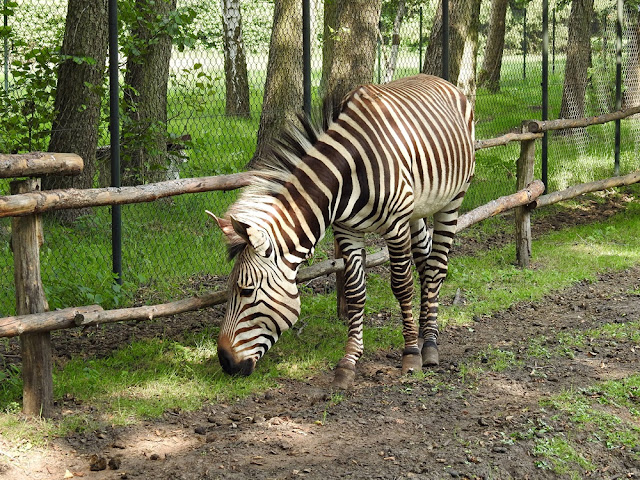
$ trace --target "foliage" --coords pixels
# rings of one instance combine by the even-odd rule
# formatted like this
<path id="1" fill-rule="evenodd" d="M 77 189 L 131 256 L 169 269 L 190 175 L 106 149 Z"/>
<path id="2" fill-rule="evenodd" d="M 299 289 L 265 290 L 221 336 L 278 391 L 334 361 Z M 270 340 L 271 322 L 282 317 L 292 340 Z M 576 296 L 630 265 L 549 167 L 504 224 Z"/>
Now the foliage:
<path id="1" fill-rule="evenodd" d="M 0 28 L 0 41 L 7 40 L 11 44 L 14 58 L 11 62 L 11 76 L 10 89 L 0 89 L 0 108 L 3 113 L 0 119 L 0 152 L 17 152 L 39 150 L 46 150 L 50 128 L 54 115 L 53 103 L 55 99 L 56 81 L 56 66 L 60 58 L 58 51 L 52 46 L 42 42 L 31 42 L 27 39 L 18 35 L 15 29 L 10 26 Z M 9 0 L 3 10 L 3 14 L 12 17 L 16 15 L 18 4 Z M 54 38 L 60 40 L 62 32 L 59 28 L 52 28 L 56 34 Z"/>

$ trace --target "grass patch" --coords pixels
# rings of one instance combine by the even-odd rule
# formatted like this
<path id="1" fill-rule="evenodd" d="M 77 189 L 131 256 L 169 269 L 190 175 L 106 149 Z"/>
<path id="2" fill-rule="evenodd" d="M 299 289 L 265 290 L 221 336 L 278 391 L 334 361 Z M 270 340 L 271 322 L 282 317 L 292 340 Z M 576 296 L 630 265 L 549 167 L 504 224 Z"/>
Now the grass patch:
<path id="1" fill-rule="evenodd" d="M 96 428 L 96 423 L 119 425 L 157 416 L 170 409 L 194 410 L 209 402 L 231 401 L 276 385 L 280 377 L 303 378 L 334 365 L 343 355 L 347 328 L 336 318 L 334 294 L 320 295 L 303 293 L 302 312 L 300 320 L 259 363 L 255 374 L 246 378 L 233 378 L 223 374 L 216 358 L 217 329 L 188 334 L 180 341 L 161 339 L 141 340 L 120 348 L 106 358 L 76 358 L 55 370 L 55 397 L 59 399 L 69 395 L 85 404 L 94 406 L 101 416 L 79 414 L 52 425 L 46 422 L 38 428 L 47 430 L 45 435 L 62 435 L 66 432 Z M 598 224 L 582 226 L 548 234 L 535 241 L 533 247 L 534 269 L 520 270 L 512 264 L 515 254 L 511 246 L 484 252 L 476 257 L 454 257 L 451 262 L 450 278 L 445 283 L 443 297 L 452 297 L 459 287 L 464 293 L 468 304 L 441 308 L 443 322 L 467 323 L 477 315 L 485 315 L 507 308 L 516 302 L 540 299 L 551 291 L 565 288 L 578 281 L 595 278 L 599 272 L 621 270 L 640 262 L 640 205 L 630 202 L 626 211 Z M 381 275 L 372 275 L 368 283 L 367 315 L 382 311 L 391 312 L 395 319 L 380 327 L 364 329 L 366 353 L 383 349 L 400 348 L 402 344 L 401 327 L 397 303 L 390 290 L 388 280 Z M 554 343 L 543 337 L 534 339 L 525 355 L 537 359 L 560 354 L 593 338 L 629 338 L 638 341 L 638 322 L 633 323 L 606 325 L 580 335 L 560 335 Z M 21 385 L 18 369 L 4 369 L 0 389 L 0 427 L 4 431 L 10 423 L 16 425 L 15 413 L 19 407 Z M 483 353 L 489 368 L 497 372 L 520 367 L 522 360 L 507 350 L 491 347 Z M 597 397 L 612 404 L 624 400 L 604 389 Z M 31 435 L 11 426 L 17 438 Z M 635 397 L 627 396 L 626 402 L 633 402 Z"/>
<path id="2" fill-rule="evenodd" d="M 603 382 L 584 389 L 567 391 L 541 402 L 542 406 L 554 412 L 554 420 L 568 420 L 576 430 L 587 436 L 589 442 L 602 443 L 608 450 L 618 450 L 623 449 L 636 459 L 640 459 L 640 453 L 636 450 L 640 442 L 640 427 L 627 419 L 630 412 L 633 417 L 639 416 L 637 406 L 640 390 L 640 375 L 636 374 L 623 379 Z M 557 436 L 550 439 L 542 439 L 537 442 L 534 453 L 545 458 L 557 473 L 569 473 L 572 463 L 587 471 L 593 469 L 593 465 L 589 462 L 580 461 L 585 458 L 580 454 L 582 440 L 572 439 L 567 435 L 562 438 Z M 572 478 L 578 478 L 582 472 L 574 469 L 571 473 Z M 554 443 L 563 444 L 564 448 L 554 449 L 549 447 Z"/>

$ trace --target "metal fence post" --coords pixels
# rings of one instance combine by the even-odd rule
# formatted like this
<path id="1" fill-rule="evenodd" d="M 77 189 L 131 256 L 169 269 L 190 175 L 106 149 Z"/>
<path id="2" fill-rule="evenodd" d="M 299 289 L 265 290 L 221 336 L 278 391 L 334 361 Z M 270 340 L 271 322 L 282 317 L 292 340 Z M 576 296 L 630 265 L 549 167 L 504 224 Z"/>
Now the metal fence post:
<path id="1" fill-rule="evenodd" d="M 117 0 L 109 0 L 108 10 L 109 20 L 109 50 L 110 116 L 109 124 L 110 132 L 111 178 L 111 187 L 121 187 L 120 168 L 120 140 L 119 117 L 119 76 L 118 53 L 118 27 Z M 121 205 L 112 205 L 112 255 L 113 271 L 117 283 L 122 284 L 122 228 Z"/>
<path id="2" fill-rule="evenodd" d="M 449 29 L 449 0 L 442 0 L 442 78 L 449 81 L 449 42 L 450 38 Z"/>
<path id="3" fill-rule="evenodd" d="M 616 110 L 621 110 L 622 106 L 622 35 L 623 13 L 623 0 L 617 0 L 616 38 Z M 620 157 L 621 135 L 621 120 L 617 119 L 615 122 L 615 135 L 614 158 L 614 175 L 618 176 L 620 173 Z"/>
<path id="4" fill-rule="evenodd" d="M 302 0 L 302 26 L 303 54 L 303 106 L 305 115 L 309 118 L 311 111 L 311 29 L 310 0 Z"/>
<path id="5" fill-rule="evenodd" d="M 548 16 L 548 0 L 543 0 L 542 24 L 542 80 L 541 84 L 542 92 L 542 121 L 548 120 L 549 98 L 548 100 L 549 55 Z M 545 186 L 545 193 L 548 187 L 548 134 L 546 131 L 542 140 L 541 158 L 542 180 Z"/>

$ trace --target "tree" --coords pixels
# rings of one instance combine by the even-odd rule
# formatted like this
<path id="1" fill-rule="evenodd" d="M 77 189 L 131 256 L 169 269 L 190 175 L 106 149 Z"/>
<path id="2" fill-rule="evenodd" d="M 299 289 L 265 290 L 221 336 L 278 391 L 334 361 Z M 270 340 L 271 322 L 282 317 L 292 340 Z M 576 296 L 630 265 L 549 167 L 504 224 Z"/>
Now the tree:
<path id="1" fill-rule="evenodd" d="M 464 93 L 472 104 L 475 105 L 476 89 L 476 78 L 478 45 L 478 33 L 480 22 L 480 12 L 481 0 L 470 0 L 468 3 L 470 11 L 469 20 L 466 26 L 466 31 L 462 39 L 462 51 L 459 63 L 457 81 L 457 85 Z"/>
<path id="2" fill-rule="evenodd" d="M 593 10 L 594 0 L 573 0 L 569 19 L 567 51 L 564 84 L 560 114 L 560 118 L 580 118 L 585 116 L 585 94 L 587 83 L 587 74 L 590 63 L 591 45 L 591 33 L 590 29 Z"/>
<path id="3" fill-rule="evenodd" d="M 108 13 L 106 0 L 69 0 L 64 37 L 61 50 L 61 62 L 59 66 L 55 103 L 55 117 L 52 123 L 48 150 L 54 152 L 68 152 L 77 154 L 84 159 L 84 172 L 78 176 L 52 176 L 43 178 L 43 189 L 62 188 L 92 188 L 96 168 L 95 158 L 98 140 L 101 101 L 104 79 L 108 40 Z M 78 214 L 71 211 L 60 211 L 60 215 L 69 220 Z"/>
<path id="4" fill-rule="evenodd" d="M 628 58 L 626 65 L 624 76 L 624 86 L 622 100 L 622 107 L 627 108 L 640 105 L 640 11 L 633 12 L 627 6 L 626 10 L 628 22 L 628 27 L 626 31 L 627 38 L 627 44 Z"/>
<path id="5" fill-rule="evenodd" d="M 466 43 L 469 37 L 475 38 L 477 52 L 477 31 L 479 24 L 479 0 L 468 1 L 464 0 L 449 0 L 449 22 L 450 26 L 449 33 L 449 82 L 457 83 Z M 426 52 L 422 72 L 428 74 L 442 76 L 442 27 L 442 0 L 440 0 Z M 468 48 L 473 47 L 469 43 Z"/>
<path id="6" fill-rule="evenodd" d="M 478 77 L 478 86 L 485 86 L 491 93 L 497 93 L 500 89 L 500 77 L 505 37 L 505 22 L 507 7 L 510 0 L 493 0 L 491 10 L 490 23 L 483 64 Z"/>
<path id="7" fill-rule="evenodd" d="M 333 31 L 333 48 L 326 63 L 328 67 L 325 97 L 331 100 L 331 107 L 335 108 L 345 95 L 360 84 L 370 83 L 373 79 L 379 22 L 382 0 L 345 0 L 335 3 L 335 27 Z"/>
<path id="8" fill-rule="evenodd" d="M 122 148 L 122 184 L 127 185 L 143 183 L 149 179 L 150 172 L 167 169 L 167 89 L 172 43 L 171 34 L 175 25 L 172 21 L 176 12 L 176 0 L 135 0 L 132 5 L 133 10 L 128 18 L 130 22 L 131 38 L 125 49 L 127 60 L 123 91 L 125 103 L 125 113 L 122 124 L 123 135 Z"/>
<path id="9" fill-rule="evenodd" d="M 264 92 L 263 105 L 258 134 L 256 151 L 248 166 L 252 166 L 263 154 L 271 139 L 284 129 L 288 122 L 295 122 L 297 114 L 301 113 L 303 108 L 302 49 L 302 3 L 298 0 L 276 0 L 275 6 L 267 69 L 267 74 Z"/>
<path id="10" fill-rule="evenodd" d="M 400 43 L 400 30 L 404 17 L 406 8 L 405 5 L 405 0 L 398 0 L 398 3 L 395 17 L 393 25 L 391 46 L 391 50 L 385 70 L 384 83 L 388 83 L 393 79 L 393 75 L 395 71 Z"/>
<path id="11" fill-rule="evenodd" d="M 249 88 L 245 51 L 242 33 L 242 22 L 240 6 L 240 0 L 222 0 L 222 24 L 223 35 L 226 96 L 226 106 L 225 111 L 226 115 L 248 117 L 250 113 Z"/>

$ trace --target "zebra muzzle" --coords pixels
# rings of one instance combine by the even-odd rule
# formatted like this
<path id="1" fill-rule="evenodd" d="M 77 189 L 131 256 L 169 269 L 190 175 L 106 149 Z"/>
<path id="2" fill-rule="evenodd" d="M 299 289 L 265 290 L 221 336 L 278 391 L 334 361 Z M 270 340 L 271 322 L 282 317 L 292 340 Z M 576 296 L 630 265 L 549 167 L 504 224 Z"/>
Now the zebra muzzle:
<path id="1" fill-rule="evenodd" d="M 252 357 L 237 362 L 234 356 L 228 349 L 219 347 L 218 350 L 218 355 L 220 363 L 223 369 L 227 374 L 247 376 L 251 374 L 255 367 L 255 361 Z"/>

